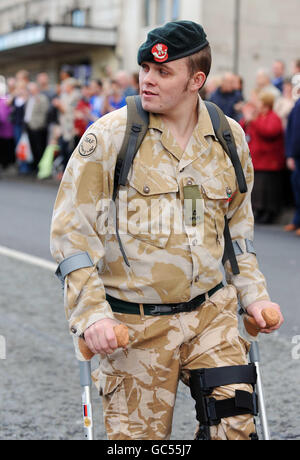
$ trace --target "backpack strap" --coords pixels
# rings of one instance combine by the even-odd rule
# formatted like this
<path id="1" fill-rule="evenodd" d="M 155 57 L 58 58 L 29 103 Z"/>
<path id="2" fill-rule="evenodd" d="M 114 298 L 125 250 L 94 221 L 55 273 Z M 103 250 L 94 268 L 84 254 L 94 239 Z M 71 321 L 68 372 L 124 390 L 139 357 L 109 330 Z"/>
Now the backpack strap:
<path id="1" fill-rule="evenodd" d="M 143 110 L 140 96 L 130 96 L 126 98 L 127 106 L 127 122 L 125 134 L 122 146 L 118 155 L 115 172 L 114 181 L 113 201 L 115 201 L 118 191 L 120 185 L 126 185 L 128 175 L 135 156 L 140 147 L 147 132 L 149 123 L 149 113 Z"/>
<path id="2" fill-rule="evenodd" d="M 228 121 L 222 110 L 216 105 L 210 102 L 204 101 L 210 116 L 216 136 L 222 147 L 229 157 L 233 165 L 238 183 L 240 193 L 246 193 L 248 189 L 245 177 L 238 154 L 233 134 Z M 237 261 L 231 236 L 230 233 L 228 216 L 225 216 L 224 239 L 225 244 L 223 260 L 223 265 L 229 259 L 234 276 L 240 274 L 240 272 Z"/>
<path id="3" fill-rule="evenodd" d="M 245 177 L 240 160 L 238 155 L 236 146 L 233 134 L 228 121 L 222 110 L 216 105 L 210 102 L 204 101 L 208 111 L 214 128 L 215 134 L 221 145 L 229 157 L 234 167 L 239 187 L 240 193 L 246 193 L 248 189 Z"/>
<path id="4" fill-rule="evenodd" d="M 114 180 L 113 201 L 115 202 L 120 184 L 121 185 L 125 186 L 127 181 L 128 175 L 135 156 L 141 145 L 147 132 L 149 123 L 149 113 L 143 110 L 140 96 L 130 96 L 126 98 L 127 106 L 127 121 L 125 134 L 122 146 L 118 155 L 115 169 Z M 119 233 L 117 222 L 117 217 L 115 214 L 116 230 L 116 234 L 122 255 L 127 266 L 130 267 L 130 264 L 126 255 Z"/>

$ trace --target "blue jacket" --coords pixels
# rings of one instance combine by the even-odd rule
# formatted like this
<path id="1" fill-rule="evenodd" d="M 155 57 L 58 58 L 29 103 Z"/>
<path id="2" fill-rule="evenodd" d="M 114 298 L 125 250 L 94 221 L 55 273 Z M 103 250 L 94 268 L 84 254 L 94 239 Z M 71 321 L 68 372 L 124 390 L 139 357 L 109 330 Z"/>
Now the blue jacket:
<path id="1" fill-rule="evenodd" d="M 229 93 L 224 93 L 218 88 L 211 96 L 209 100 L 219 106 L 226 115 L 238 121 L 240 120 L 241 116 L 234 108 L 235 104 L 243 100 L 242 95 L 240 91 L 233 91 Z"/>
<path id="2" fill-rule="evenodd" d="M 286 148 L 286 156 L 298 159 L 300 159 L 300 98 L 296 103 L 294 107 L 289 116 L 288 121 L 286 132 L 285 144 Z"/>

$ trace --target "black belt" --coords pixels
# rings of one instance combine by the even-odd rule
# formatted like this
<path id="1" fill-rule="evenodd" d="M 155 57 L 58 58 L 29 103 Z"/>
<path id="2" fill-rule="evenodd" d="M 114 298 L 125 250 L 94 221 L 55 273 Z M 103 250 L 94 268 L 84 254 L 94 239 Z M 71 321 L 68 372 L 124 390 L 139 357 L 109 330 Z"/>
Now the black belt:
<path id="1" fill-rule="evenodd" d="M 187 302 L 172 304 L 143 304 L 144 314 L 151 316 L 170 315 L 183 312 L 190 312 L 194 310 L 200 306 L 206 299 L 206 294 L 202 294 Z M 113 312 L 117 313 L 130 314 L 140 314 L 140 309 L 138 303 L 127 302 L 110 296 L 107 293 L 106 298 L 109 303 L 111 307 Z M 206 293 L 210 297 L 219 290 L 225 286 L 221 283 Z"/>

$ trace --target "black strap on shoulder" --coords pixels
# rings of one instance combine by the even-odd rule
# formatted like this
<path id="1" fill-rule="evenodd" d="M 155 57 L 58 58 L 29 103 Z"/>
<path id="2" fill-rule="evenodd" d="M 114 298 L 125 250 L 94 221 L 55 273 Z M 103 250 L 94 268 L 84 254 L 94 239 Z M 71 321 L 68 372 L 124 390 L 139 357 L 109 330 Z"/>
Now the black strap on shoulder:
<path id="1" fill-rule="evenodd" d="M 246 181 L 240 160 L 238 155 L 236 146 L 233 134 L 228 121 L 222 110 L 216 105 L 205 100 L 205 104 L 209 113 L 214 129 L 216 136 L 223 148 L 228 155 L 234 167 L 239 187 L 240 193 L 246 193 L 248 189 Z"/>
<path id="2" fill-rule="evenodd" d="M 127 178 L 135 156 L 140 147 L 147 132 L 149 123 L 149 113 L 143 110 L 140 96 L 130 96 L 126 98 L 127 106 L 127 122 L 125 134 L 122 146 L 119 152 L 115 172 L 114 188 L 113 197 L 113 201 L 115 201 L 117 194 L 119 185 L 126 185 Z"/>
<path id="3" fill-rule="evenodd" d="M 224 253 L 222 261 L 223 265 L 225 265 L 226 261 L 229 260 L 230 262 L 231 267 L 233 275 L 237 275 L 241 273 L 240 272 L 233 245 L 233 244 L 230 232 L 229 223 L 227 216 L 225 216 L 224 237 Z"/>
<path id="4" fill-rule="evenodd" d="M 222 110 L 216 105 L 210 102 L 204 101 L 210 116 L 216 136 L 222 147 L 229 157 L 233 165 L 235 172 L 240 192 L 241 193 L 246 193 L 248 189 L 242 166 L 238 155 L 235 141 L 228 121 Z M 235 254 L 230 233 L 228 217 L 225 216 L 224 238 L 225 246 L 223 260 L 223 265 L 229 259 L 234 276 L 240 274 L 239 268 Z"/>
<path id="5" fill-rule="evenodd" d="M 126 98 L 127 106 L 127 121 L 125 134 L 122 146 L 119 152 L 115 168 L 114 180 L 113 201 L 115 201 L 117 196 L 118 190 L 120 185 L 126 186 L 128 175 L 136 154 L 140 147 L 147 132 L 149 123 L 149 113 L 143 110 L 140 96 L 130 96 Z M 129 261 L 127 257 L 121 240 L 117 223 L 117 215 L 115 216 L 116 228 L 116 234 L 121 252 L 124 260 L 127 266 L 130 267 Z"/>

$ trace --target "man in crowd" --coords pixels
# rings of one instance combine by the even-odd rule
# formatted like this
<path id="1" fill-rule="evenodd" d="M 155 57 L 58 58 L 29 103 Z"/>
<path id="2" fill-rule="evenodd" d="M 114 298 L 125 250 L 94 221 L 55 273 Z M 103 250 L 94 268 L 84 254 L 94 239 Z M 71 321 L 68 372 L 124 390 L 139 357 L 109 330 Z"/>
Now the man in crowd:
<path id="1" fill-rule="evenodd" d="M 219 106 L 226 115 L 232 118 L 237 121 L 241 118 L 241 114 L 237 109 L 238 104 L 243 100 L 242 93 L 238 90 L 234 89 L 235 81 L 234 76 L 231 72 L 227 72 L 222 76 L 220 85 L 217 89 L 211 96 L 209 100 Z"/>
<path id="2" fill-rule="evenodd" d="M 282 94 L 283 92 L 283 85 L 285 77 L 285 65 L 283 61 L 279 60 L 275 60 L 272 67 L 273 74 L 274 78 L 273 77 L 272 83 Z"/>
<path id="3" fill-rule="evenodd" d="M 296 210 L 294 217 L 293 222 L 285 227 L 285 231 L 291 232 L 295 231 L 296 235 L 300 237 L 300 73 L 293 77 L 292 82 L 294 87 L 293 92 L 296 102 L 294 107 L 289 116 L 286 134 L 286 146 L 287 166 L 292 172 L 291 178 L 295 202 Z"/>

